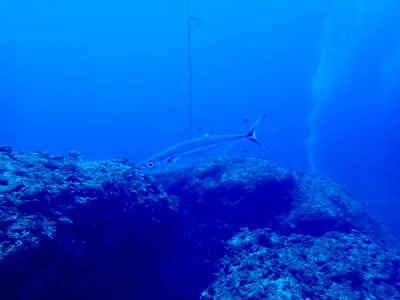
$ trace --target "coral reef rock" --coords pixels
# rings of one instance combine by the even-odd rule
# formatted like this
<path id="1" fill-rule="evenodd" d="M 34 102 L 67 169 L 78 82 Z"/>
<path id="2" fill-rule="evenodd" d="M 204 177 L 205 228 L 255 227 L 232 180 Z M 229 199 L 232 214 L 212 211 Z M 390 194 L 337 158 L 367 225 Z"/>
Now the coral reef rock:
<path id="1" fill-rule="evenodd" d="M 179 172 L 154 176 L 137 173 L 134 164 L 122 157 L 107 161 L 87 161 L 80 153 L 72 151 L 64 155 L 53 155 L 43 152 L 28 153 L 12 149 L 8 146 L 0 146 L 0 299 L 235 299 L 400 299 L 399 244 L 366 210 L 363 204 L 352 199 L 344 189 L 327 178 L 307 175 L 282 168 L 265 159 L 224 157 L 197 167 Z"/>

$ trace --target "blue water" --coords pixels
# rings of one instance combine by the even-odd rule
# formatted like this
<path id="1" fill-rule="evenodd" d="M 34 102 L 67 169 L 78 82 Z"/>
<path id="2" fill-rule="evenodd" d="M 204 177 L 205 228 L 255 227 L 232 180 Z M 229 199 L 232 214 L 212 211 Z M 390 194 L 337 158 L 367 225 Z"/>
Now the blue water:
<path id="1" fill-rule="evenodd" d="M 73 149 L 81 152 L 89 159 L 107 159 L 119 154 L 138 162 L 172 144 L 209 131 L 216 134 L 246 132 L 257 117 L 264 113 L 268 115 L 258 130 L 257 137 L 271 148 L 267 152 L 252 143 L 244 144 L 233 151 L 232 155 L 265 156 L 284 167 L 330 176 L 347 187 L 353 196 L 367 202 L 372 212 L 400 236 L 399 134 L 400 120 L 400 2 L 396 0 L 326 0 L 288 1 L 284 0 L 218 1 L 186 1 L 4 1 L 0 1 L 0 142 L 25 151 L 47 151 L 53 153 L 63 153 Z M 199 19 L 199 28 L 191 21 L 191 47 L 193 78 L 193 128 L 189 134 L 188 19 L 190 14 Z"/>

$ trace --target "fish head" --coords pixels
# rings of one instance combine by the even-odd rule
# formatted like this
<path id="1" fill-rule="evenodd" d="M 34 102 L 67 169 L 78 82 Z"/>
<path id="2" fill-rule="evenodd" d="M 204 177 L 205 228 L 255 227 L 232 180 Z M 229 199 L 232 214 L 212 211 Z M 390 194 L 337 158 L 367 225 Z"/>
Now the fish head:
<path id="1" fill-rule="evenodd" d="M 177 159 L 172 157 L 159 156 L 157 157 L 153 157 L 138 165 L 139 166 L 135 169 L 139 172 L 145 174 L 156 174 L 165 173 L 173 171 L 177 169 L 176 163 Z"/>

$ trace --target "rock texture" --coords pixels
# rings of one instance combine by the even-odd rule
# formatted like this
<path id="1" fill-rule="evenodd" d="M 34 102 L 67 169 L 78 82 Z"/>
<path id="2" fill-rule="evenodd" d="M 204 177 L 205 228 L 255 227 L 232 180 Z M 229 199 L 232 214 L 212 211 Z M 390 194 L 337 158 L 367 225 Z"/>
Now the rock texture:
<path id="1" fill-rule="evenodd" d="M 43 152 L 27 153 L 0 146 L 0 299 L 300 299 L 400 299 L 399 251 L 398 244 L 366 211 L 362 204 L 351 199 L 344 189 L 326 178 L 306 175 L 281 168 L 264 159 L 252 158 L 223 158 L 189 170 L 155 177 L 135 173 L 135 165 L 122 157 L 109 161 L 87 161 L 77 151 L 63 155 L 51 155 Z"/>
<path id="2" fill-rule="evenodd" d="M 294 299 L 298 300 L 309 299 L 399 299 L 398 269 L 399 265 L 399 257 L 382 248 L 361 232 L 354 230 L 348 233 L 342 233 L 335 231 L 329 232 L 323 236 L 313 237 L 302 234 L 280 235 L 268 229 L 249 230 L 245 228 L 228 242 L 228 253 L 221 261 L 221 268 L 217 275 L 217 279 L 207 290 L 202 293 L 202 299 Z"/>

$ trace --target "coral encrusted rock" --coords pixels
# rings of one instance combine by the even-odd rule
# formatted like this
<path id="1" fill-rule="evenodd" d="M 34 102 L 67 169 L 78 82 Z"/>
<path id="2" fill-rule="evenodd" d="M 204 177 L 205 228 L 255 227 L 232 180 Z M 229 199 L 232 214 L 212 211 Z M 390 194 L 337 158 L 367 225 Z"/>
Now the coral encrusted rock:
<path id="1" fill-rule="evenodd" d="M 265 159 L 224 157 L 191 169 L 155 176 L 139 174 L 135 169 L 136 165 L 123 157 L 102 161 L 86 160 L 80 153 L 72 151 L 64 155 L 53 155 L 43 152 L 29 153 L 12 149 L 8 146 L 0 146 L 0 299 L 218 299 L 400 299 L 399 244 L 367 211 L 363 204 L 352 199 L 345 189 L 327 178 L 308 175 L 282 168 Z"/>

